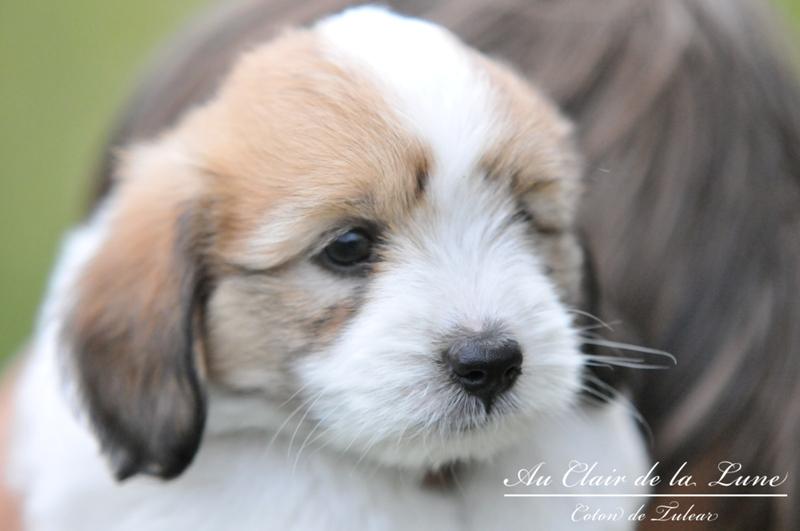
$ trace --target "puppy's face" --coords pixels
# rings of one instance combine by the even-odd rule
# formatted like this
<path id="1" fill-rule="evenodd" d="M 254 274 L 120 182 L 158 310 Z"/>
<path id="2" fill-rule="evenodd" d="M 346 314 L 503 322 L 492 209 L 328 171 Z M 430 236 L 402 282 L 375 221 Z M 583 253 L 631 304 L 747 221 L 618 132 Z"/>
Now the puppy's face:
<path id="1" fill-rule="evenodd" d="M 579 387 L 581 356 L 567 305 L 577 300 L 581 256 L 570 229 L 578 176 L 566 124 L 545 100 L 503 68 L 470 51 L 439 28 L 372 9 L 358 9 L 327 20 L 308 31 L 291 33 L 244 57 L 213 102 L 195 111 L 167 137 L 131 153 L 119 184 L 102 217 L 103 235 L 77 282 L 75 301 L 65 327 L 91 417 L 120 477 L 141 471 L 171 477 L 190 462 L 203 429 L 206 390 L 212 386 L 211 407 L 217 397 L 274 430 L 290 416 L 316 440 L 384 463 L 420 467 L 491 455 L 512 440 L 535 415 L 569 407 Z"/>

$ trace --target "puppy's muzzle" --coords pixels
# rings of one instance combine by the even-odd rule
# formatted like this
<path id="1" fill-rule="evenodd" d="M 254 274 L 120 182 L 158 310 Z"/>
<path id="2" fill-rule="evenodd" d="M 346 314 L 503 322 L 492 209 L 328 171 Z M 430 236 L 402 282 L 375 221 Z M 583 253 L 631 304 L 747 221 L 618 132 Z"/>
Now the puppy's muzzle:
<path id="1" fill-rule="evenodd" d="M 516 341 L 509 339 L 498 340 L 490 338 L 473 337 L 456 341 L 446 350 L 445 359 L 454 380 L 467 392 L 481 399 L 488 409 L 497 397 L 511 388 L 521 373 L 523 356 L 519 345 Z"/>

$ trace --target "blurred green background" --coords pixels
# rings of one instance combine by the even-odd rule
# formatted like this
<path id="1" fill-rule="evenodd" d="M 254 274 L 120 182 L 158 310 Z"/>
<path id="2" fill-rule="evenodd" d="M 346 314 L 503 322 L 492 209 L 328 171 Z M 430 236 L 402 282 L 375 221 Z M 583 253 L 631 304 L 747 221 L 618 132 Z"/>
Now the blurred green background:
<path id="1" fill-rule="evenodd" d="M 208 0 L 139 0 L 135 2 L 100 0 L 0 0 L 0 359 L 6 358 L 23 344 L 31 329 L 34 317 L 62 232 L 79 218 L 88 196 L 88 176 L 117 108 L 121 105 L 156 46 Z M 800 0 L 775 0 L 793 32 L 800 36 Z"/>

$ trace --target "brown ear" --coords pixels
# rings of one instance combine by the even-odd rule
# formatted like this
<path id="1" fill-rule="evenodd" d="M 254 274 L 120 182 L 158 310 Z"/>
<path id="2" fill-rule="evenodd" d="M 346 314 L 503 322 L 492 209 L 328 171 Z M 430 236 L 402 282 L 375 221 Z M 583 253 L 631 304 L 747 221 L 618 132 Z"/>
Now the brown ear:
<path id="1" fill-rule="evenodd" d="M 191 174 L 187 164 L 167 148 L 150 146 L 134 152 L 107 206 L 107 218 L 97 222 L 105 232 L 101 245 L 82 270 L 76 284 L 75 300 L 63 328 L 86 409 L 104 451 L 109 457 L 116 477 L 121 480 L 140 472 L 166 478 L 178 476 L 191 462 L 199 445 L 205 421 L 205 400 L 197 368 L 197 330 L 202 318 L 206 284 L 203 262 L 204 228 L 199 176 Z"/>

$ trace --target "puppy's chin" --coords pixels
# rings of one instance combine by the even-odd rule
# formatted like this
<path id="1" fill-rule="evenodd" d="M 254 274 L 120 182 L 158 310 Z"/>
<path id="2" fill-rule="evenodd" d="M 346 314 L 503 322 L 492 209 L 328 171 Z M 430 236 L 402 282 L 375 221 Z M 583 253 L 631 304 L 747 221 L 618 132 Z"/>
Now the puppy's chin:
<path id="1" fill-rule="evenodd" d="M 563 414 L 575 404 L 580 388 L 580 365 L 564 363 L 550 367 L 530 368 L 531 374 L 523 374 L 512 390 L 496 399 L 488 410 L 482 401 L 445 381 L 423 385 L 404 391 L 382 388 L 342 389 L 328 383 L 328 387 L 318 387 L 312 383 L 306 386 L 305 426 L 298 432 L 314 431 L 294 444 L 297 448 L 305 441 L 314 441 L 313 446 L 323 446 L 332 451 L 381 465 L 409 469 L 435 469 L 452 462 L 477 461 L 489 459 L 502 450 L 535 434 L 536 420 Z M 567 359 L 576 359 L 580 354 L 576 352 Z"/>
<path id="2" fill-rule="evenodd" d="M 438 468 L 449 463 L 487 460 L 503 450 L 520 442 L 534 434 L 537 420 L 549 416 L 545 412 L 519 411 L 514 407 L 498 406 L 489 413 L 451 410 L 449 414 L 427 424 L 408 426 L 399 430 L 389 429 L 378 422 L 369 423 L 367 419 L 359 423 L 340 421 L 338 426 L 327 426 L 326 434 L 319 439 L 332 448 L 361 460 L 387 466 L 413 470 Z M 568 399 L 549 411 L 553 414 L 559 414 L 570 407 L 572 400 Z M 348 433 L 356 424 L 362 424 L 357 433 Z M 474 410 L 484 407 L 476 404 Z"/>

